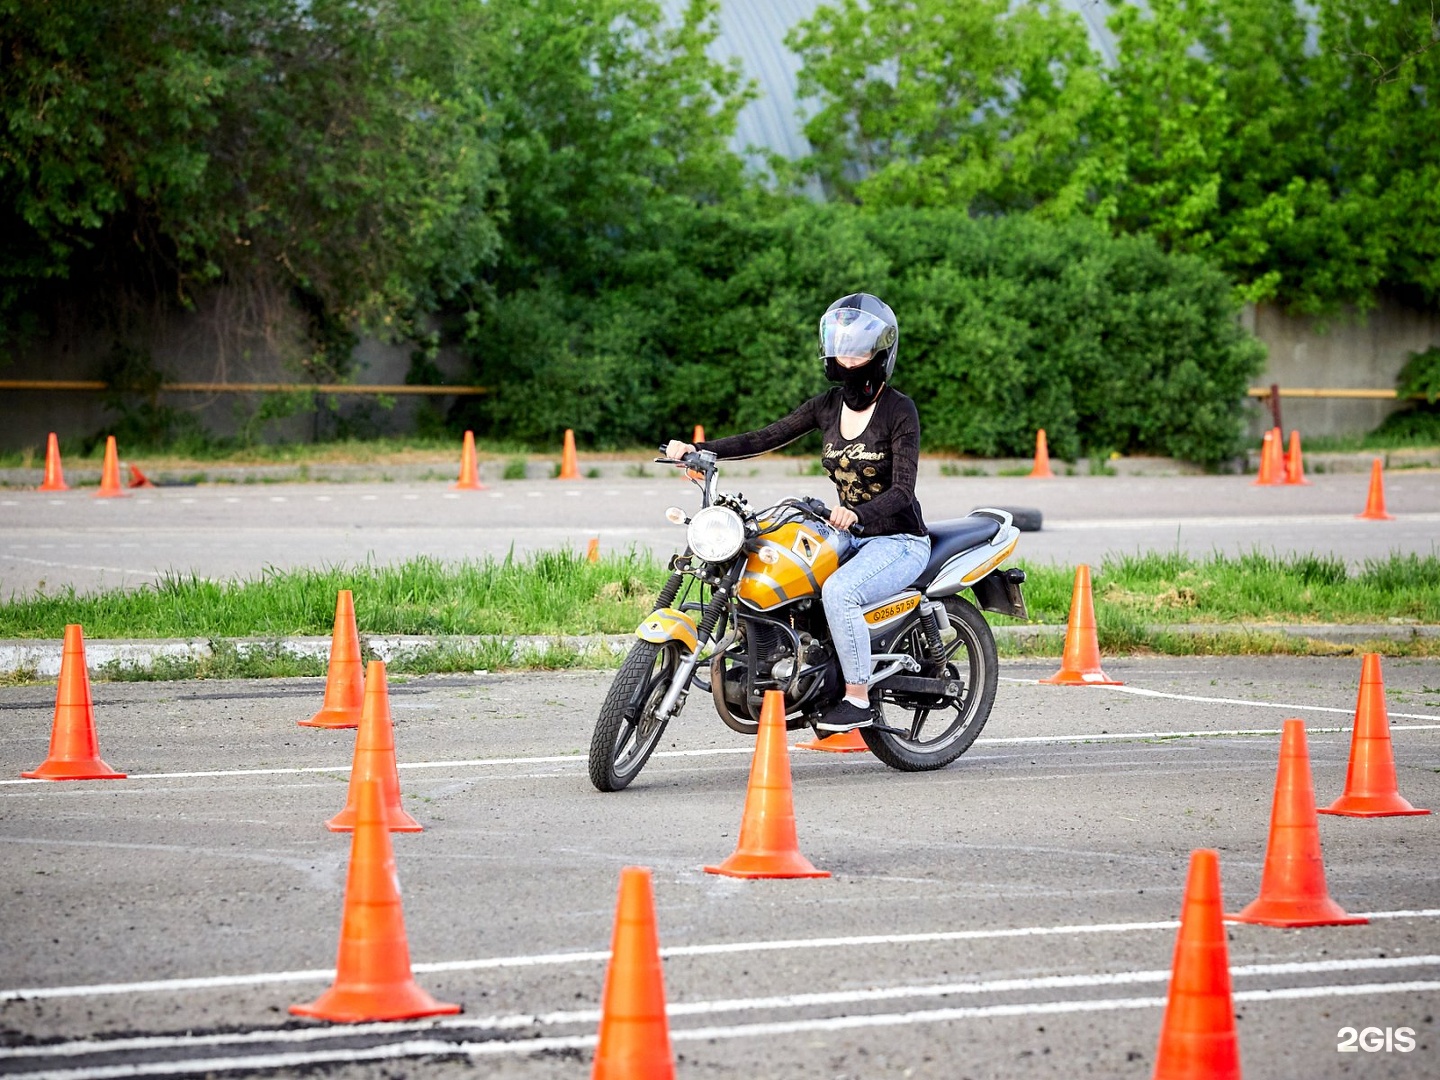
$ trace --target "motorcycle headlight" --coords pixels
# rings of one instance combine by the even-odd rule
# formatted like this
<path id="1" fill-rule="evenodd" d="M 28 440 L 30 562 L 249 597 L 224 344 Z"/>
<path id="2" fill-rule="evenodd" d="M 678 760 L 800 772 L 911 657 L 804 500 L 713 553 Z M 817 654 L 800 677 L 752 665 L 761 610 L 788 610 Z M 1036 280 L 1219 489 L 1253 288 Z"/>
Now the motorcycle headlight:
<path id="1" fill-rule="evenodd" d="M 687 538 L 691 550 L 705 562 L 725 562 L 740 551 L 745 539 L 744 525 L 738 514 L 726 507 L 712 506 L 696 512 L 688 527 Z"/>

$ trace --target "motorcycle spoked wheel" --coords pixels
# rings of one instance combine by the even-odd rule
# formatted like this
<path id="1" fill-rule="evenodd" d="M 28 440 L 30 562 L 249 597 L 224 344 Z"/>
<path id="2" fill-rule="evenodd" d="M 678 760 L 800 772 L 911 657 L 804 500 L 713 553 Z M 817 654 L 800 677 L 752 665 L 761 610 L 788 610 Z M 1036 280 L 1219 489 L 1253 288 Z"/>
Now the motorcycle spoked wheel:
<path id="1" fill-rule="evenodd" d="M 592 737 L 588 761 L 590 778 L 597 789 L 603 792 L 621 791 L 638 775 L 661 738 L 665 724 L 655 716 L 681 661 L 681 646 L 679 642 L 656 643 L 640 641 L 632 646 L 616 675 L 604 700 Z M 634 721 L 625 720 L 625 710 L 638 693 L 641 707 Z"/>
<path id="2" fill-rule="evenodd" d="M 895 723 L 887 715 L 882 722 L 888 727 L 909 729 L 905 736 L 871 728 L 860 729 L 863 739 L 875 756 L 888 766 L 903 771 L 926 771 L 942 768 L 957 759 L 973 744 L 989 717 L 998 683 L 998 660 L 993 634 L 978 609 L 960 596 L 943 597 L 949 624 L 942 627 L 943 656 L 948 673 L 965 681 L 961 698 L 926 707 L 905 707 L 909 723 Z M 887 709 L 899 711 L 902 707 L 896 702 L 885 702 Z"/>

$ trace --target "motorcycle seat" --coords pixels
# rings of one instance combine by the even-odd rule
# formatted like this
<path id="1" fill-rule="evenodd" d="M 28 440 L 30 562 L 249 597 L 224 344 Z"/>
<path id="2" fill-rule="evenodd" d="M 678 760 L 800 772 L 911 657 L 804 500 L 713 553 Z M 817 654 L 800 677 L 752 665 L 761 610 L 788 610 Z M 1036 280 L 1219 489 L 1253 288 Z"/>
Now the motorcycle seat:
<path id="1" fill-rule="evenodd" d="M 973 514 L 967 517 L 926 524 L 931 540 L 931 550 L 927 566 L 911 587 L 923 590 L 930 584 L 947 561 L 959 553 L 991 540 L 1000 531 L 1000 522 L 992 517 Z"/>

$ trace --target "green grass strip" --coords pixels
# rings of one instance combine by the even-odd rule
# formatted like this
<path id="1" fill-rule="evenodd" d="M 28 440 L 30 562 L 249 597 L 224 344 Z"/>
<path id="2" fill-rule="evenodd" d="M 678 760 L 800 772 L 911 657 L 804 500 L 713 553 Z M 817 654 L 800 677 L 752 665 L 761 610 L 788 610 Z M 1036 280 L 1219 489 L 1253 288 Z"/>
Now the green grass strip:
<path id="1" fill-rule="evenodd" d="M 397 564 L 268 571 L 256 577 L 235 581 L 214 581 L 193 576 L 169 575 L 154 585 L 81 594 L 72 589 L 14 597 L 0 605 L 0 638 L 58 637 L 67 623 L 80 623 L 89 638 L 274 638 L 328 634 L 332 629 L 337 591 L 352 589 L 361 634 L 490 635 L 618 633 L 633 630 L 667 576 L 664 565 L 646 553 L 613 555 L 593 564 L 573 551 L 559 550 L 512 558 L 446 563 L 423 556 Z"/>
<path id="2" fill-rule="evenodd" d="M 66 623 L 81 623 L 88 638 L 276 639 L 330 633 L 337 590 L 352 589 L 361 634 L 476 635 L 577 635 L 630 632 L 645 613 L 667 574 L 662 562 L 645 552 L 611 555 L 593 564 L 574 551 L 558 550 L 456 563 L 420 557 L 402 563 L 269 571 L 245 580 L 216 581 L 190 576 L 169 576 L 152 586 L 80 594 L 72 589 L 14 596 L 0 604 L 0 638 L 59 638 Z M 1092 574 L 1101 644 L 1111 648 L 1144 647 L 1156 625 L 1214 623 L 1218 635 L 1236 623 L 1440 623 L 1440 555 L 1397 554 L 1367 561 L 1354 572 L 1335 556 L 1214 555 L 1200 559 L 1172 553 L 1111 556 Z M 1034 622 L 1064 625 L 1069 609 L 1074 568 L 1033 565 L 1025 590 Z"/>

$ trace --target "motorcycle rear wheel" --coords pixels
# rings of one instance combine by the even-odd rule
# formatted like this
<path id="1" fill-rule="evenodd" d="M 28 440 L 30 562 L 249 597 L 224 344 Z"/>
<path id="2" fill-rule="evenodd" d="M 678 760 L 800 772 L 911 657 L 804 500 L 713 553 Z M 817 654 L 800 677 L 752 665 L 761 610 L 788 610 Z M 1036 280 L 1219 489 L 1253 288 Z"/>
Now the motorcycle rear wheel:
<path id="1" fill-rule="evenodd" d="M 665 725 L 655 715 L 672 681 L 681 660 L 681 646 L 678 642 L 656 643 L 639 641 L 634 644 L 617 672 L 603 703 L 592 737 L 588 760 L 590 780 L 602 793 L 623 790 L 641 771 L 661 738 Z M 635 720 L 627 720 L 624 714 L 632 701 L 639 701 Z"/>
<path id="2" fill-rule="evenodd" d="M 981 612 L 968 601 L 955 595 L 943 598 L 949 626 L 941 626 L 947 672 L 964 680 L 964 692 L 958 701 L 946 703 L 943 707 L 909 709 L 908 736 L 871 728 L 859 729 L 866 744 L 879 760 L 899 771 L 928 771 L 945 767 L 968 750 L 989 718 L 998 682 L 998 658 L 993 635 Z M 902 706 L 887 701 L 888 709 L 898 711 Z M 906 727 L 903 723 L 892 724 L 887 716 L 885 726 Z"/>

